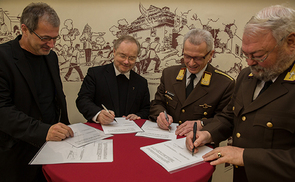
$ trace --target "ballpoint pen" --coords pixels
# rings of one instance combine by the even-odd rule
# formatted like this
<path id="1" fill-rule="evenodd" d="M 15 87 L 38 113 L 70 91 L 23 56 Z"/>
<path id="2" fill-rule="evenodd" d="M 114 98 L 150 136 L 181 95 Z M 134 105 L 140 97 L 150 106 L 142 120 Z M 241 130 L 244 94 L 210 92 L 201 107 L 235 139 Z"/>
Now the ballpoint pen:
<path id="1" fill-rule="evenodd" d="M 197 122 L 194 123 L 193 132 L 193 144 L 195 142 L 196 138 L 197 124 Z M 194 155 L 195 145 L 192 150 L 192 157 Z"/>
<path id="2" fill-rule="evenodd" d="M 107 108 L 102 104 L 101 104 L 104 109 L 105 110 L 109 113 L 111 114 Z M 116 121 L 117 122 L 115 118 L 114 117 L 114 121 Z"/>
<path id="3" fill-rule="evenodd" d="M 169 124 L 169 120 L 168 116 L 166 111 L 164 110 L 165 117 L 168 123 Z M 171 131 L 171 126 L 170 125 L 168 126 L 168 130 Z"/>

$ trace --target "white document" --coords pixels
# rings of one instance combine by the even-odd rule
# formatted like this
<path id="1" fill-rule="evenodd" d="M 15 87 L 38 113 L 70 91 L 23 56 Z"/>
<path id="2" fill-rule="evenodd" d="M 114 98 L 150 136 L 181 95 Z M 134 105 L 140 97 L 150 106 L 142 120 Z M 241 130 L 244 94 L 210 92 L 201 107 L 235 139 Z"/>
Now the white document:
<path id="1" fill-rule="evenodd" d="M 131 133 L 135 133 L 141 131 L 142 131 L 140 127 L 133 121 L 129 120 L 126 120 L 126 119 L 122 117 L 117 117 L 119 118 L 114 118 L 118 121 L 117 122 L 113 121 L 113 122 L 107 125 L 102 125 L 103 130 L 105 134 L 116 134 Z"/>
<path id="2" fill-rule="evenodd" d="M 114 135 L 107 135 L 102 131 L 93 127 L 87 125 L 82 123 L 75 123 L 77 124 L 68 125 L 73 131 L 74 133 L 74 137 L 67 138 L 63 141 L 65 141 L 76 147 L 80 147 L 87 144 L 113 136 Z"/>
<path id="3" fill-rule="evenodd" d="M 58 142 L 50 141 L 46 142 L 30 162 L 29 164 L 34 165 L 52 164 L 65 163 L 83 163 L 106 162 L 113 162 L 113 140 L 99 140 L 101 141 L 91 143 L 78 148 L 73 146 L 65 141 L 56 141 Z"/>
<path id="4" fill-rule="evenodd" d="M 187 149 L 185 145 L 185 139 L 187 138 L 182 138 L 176 140 L 164 142 L 156 144 L 143 147 L 141 147 L 141 151 L 142 150 L 154 160 L 167 170 L 169 172 L 198 163 L 203 161 L 203 160 L 202 156 L 212 150 L 211 148 L 206 146 L 198 147 L 198 152 L 192 156 L 192 152 Z"/>
<path id="5" fill-rule="evenodd" d="M 176 140 L 177 136 L 176 134 L 175 136 L 175 132 L 177 128 L 178 123 L 173 123 L 169 126 L 171 126 L 171 130 L 164 130 L 158 127 L 157 123 L 147 120 L 146 121 L 142 127 L 143 132 L 139 132 L 135 135 L 137 136 L 141 136 L 146 137 L 159 139 L 172 140 Z"/>

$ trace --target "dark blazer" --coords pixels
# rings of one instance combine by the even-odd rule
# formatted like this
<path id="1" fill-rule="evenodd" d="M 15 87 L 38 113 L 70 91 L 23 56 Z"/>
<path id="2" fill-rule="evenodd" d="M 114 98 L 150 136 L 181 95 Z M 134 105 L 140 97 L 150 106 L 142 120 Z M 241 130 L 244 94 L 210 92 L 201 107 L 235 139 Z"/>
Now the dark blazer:
<path id="1" fill-rule="evenodd" d="M 92 119 L 99 111 L 103 109 L 101 104 L 104 104 L 106 108 L 115 112 L 116 117 L 123 117 L 118 115 L 119 111 L 119 93 L 120 89 L 117 85 L 117 81 L 114 68 L 113 63 L 105 65 L 89 68 L 80 90 L 77 97 L 76 104 L 78 109 L 88 121 L 92 121 Z M 147 119 L 149 113 L 150 103 L 150 97 L 148 87 L 147 80 L 133 71 L 131 69 L 130 74 L 129 86 L 127 98 L 126 111 L 129 114 L 135 114 L 139 116 L 143 119 Z"/>
<path id="2" fill-rule="evenodd" d="M 19 43 L 21 36 L 19 36 L 14 40 L 0 45 L 0 129 L 0 160 L 1 181 L 31 181 L 35 175 L 36 170 L 40 170 L 41 166 L 28 166 L 29 161 L 31 160 L 38 150 L 45 143 L 47 132 L 51 125 L 43 123 L 40 108 L 38 102 L 36 90 L 30 68 L 23 51 L 20 46 Z M 55 87 L 56 95 L 56 103 L 58 108 L 59 121 L 69 125 L 67 113 L 65 97 L 62 88 L 59 72 L 58 59 L 55 53 L 52 50 L 49 55 L 45 56 Z"/>
<path id="3" fill-rule="evenodd" d="M 243 158 L 245 167 L 234 167 L 234 181 L 242 182 L 247 180 L 252 181 L 295 181 L 295 123 L 295 76 L 290 77 L 291 67 L 281 74 L 271 86 L 253 101 L 253 96 L 258 80 L 250 74 L 250 69 L 246 68 L 242 70 L 238 77 L 233 97 L 228 105 L 220 114 L 216 115 L 212 121 L 202 129 L 210 132 L 214 142 L 218 143 L 232 135 L 233 137 L 233 145 L 239 147 L 245 148 Z M 293 66 L 293 72 L 295 69 Z"/>
<path id="4" fill-rule="evenodd" d="M 230 100 L 234 87 L 235 83 L 233 79 L 224 73 L 216 69 L 209 63 L 205 71 L 211 74 L 211 79 L 209 85 L 205 85 L 201 84 L 201 80 L 195 87 L 187 99 L 186 96 L 186 83 L 185 72 L 184 74 L 184 78 L 181 80 L 176 79 L 181 69 L 186 69 L 184 65 L 179 65 L 170 67 L 163 70 L 162 76 L 154 99 L 151 103 L 150 115 L 149 118 L 154 121 L 156 121 L 158 114 L 166 109 L 167 113 L 173 117 L 173 121 L 180 124 L 188 120 L 196 120 L 205 118 L 209 118 L 213 117 L 216 113 L 221 112 L 223 108 L 227 105 Z M 168 90 L 168 94 L 164 93 Z"/>

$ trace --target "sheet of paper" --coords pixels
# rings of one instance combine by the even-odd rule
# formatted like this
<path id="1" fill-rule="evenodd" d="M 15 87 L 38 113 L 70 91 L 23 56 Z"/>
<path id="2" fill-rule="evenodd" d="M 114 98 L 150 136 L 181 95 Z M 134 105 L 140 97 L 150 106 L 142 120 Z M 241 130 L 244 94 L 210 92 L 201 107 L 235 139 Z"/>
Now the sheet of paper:
<path id="1" fill-rule="evenodd" d="M 74 137 L 68 138 L 63 141 L 65 141 L 76 147 L 80 147 L 87 144 L 113 136 L 114 135 L 107 135 L 102 131 L 95 128 L 82 123 L 75 123 L 77 124 L 67 125 L 73 130 L 74 134 Z"/>
<path id="2" fill-rule="evenodd" d="M 107 125 L 102 125 L 103 130 L 105 134 L 116 134 L 131 133 L 135 133 L 141 131 L 142 131 L 140 127 L 133 121 L 129 120 L 126 120 L 126 119 L 122 117 L 117 117 L 119 118 L 114 118 L 118 121 L 117 122 L 113 121 L 113 122 Z"/>
<path id="3" fill-rule="evenodd" d="M 175 132 L 178 124 L 176 123 L 172 123 L 171 125 L 171 129 L 170 131 L 159 128 L 156 122 L 151 122 L 153 121 L 146 120 L 146 121 L 142 127 L 143 132 L 138 132 L 136 135 L 136 136 L 140 136 L 159 139 L 171 140 L 175 140 L 177 137 L 177 135 L 175 135 Z"/>
<path id="4" fill-rule="evenodd" d="M 65 141 L 57 141 L 59 142 L 50 141 L 46 142 L 30 162 L 29 164 L 34 165 L 52 164 L 65 163 L 82 163 L 105 162 L 113 162 L 113 140 L 109 139 L 110 140 L 102 140 L 88 144 L 78 148 L 73 146 Z"/>
<path id="5" fill-rule="evenodd" d="M 195 154 L 193 157 L 191 151 L 187 150 L 186 146 L 185 145 L 185 138 L 181 138 L 176 140 L 164 142 L 156 144 L 143 147 L 141 147 L 141 151 L 142 150 L 149 156 L 163 167 L 169 172 L 170 172 L 198 163 L 203 161 L 203 160 L 202 156 L 212 150 L 210 147 L 204 146 L 198 148 L 199 152 Z"/>

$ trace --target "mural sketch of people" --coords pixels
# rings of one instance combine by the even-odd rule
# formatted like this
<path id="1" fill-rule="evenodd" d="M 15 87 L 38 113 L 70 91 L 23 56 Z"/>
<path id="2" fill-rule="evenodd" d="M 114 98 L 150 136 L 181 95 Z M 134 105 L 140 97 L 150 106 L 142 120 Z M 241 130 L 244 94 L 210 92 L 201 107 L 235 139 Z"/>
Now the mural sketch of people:
<path id="1" fill-rule="evenodd" d="M 62 28 L 60 32 L 60 34 L 64 41 L 69 41 L 70 43 L 71 48 L 73 45 L 73 41 L 77 39 L 75 38 L 80 35 L 80 33 L 78 29 L 77 28 L 73 28 L 73 20 L 69 19 L 66 19 L 64 22 L 65 27 Z"/>
<path id="2" fill-rule="evenodd" d="M 143 66 L 145 62 L 148 51 L 148 50 L 150 43 L 151 38 L 149 37 L 147 37 L 144 42 L 141 43 L 141 50 L 140 55 L 139 55 L 137 60 L 135 64 L 134 70 L 139 74 L 140 74 L 143 68 Z"/>
<path id="3" fill-rule="evenodd" d="M 76 44 L 74 49 L 72 53 L 71 54 L 70 62 L 68 71 L 64 78 L 65 78 L 66 81 L 69 81 L 69 77 L 70 77 L 73 70 L 73 69 L 77 69 L 76 70 L 78 73 L 80 77 L 80 80 L 83 81 L 84 79 L 84 77 L 80 68 L 80 63 L 79 59 L 80 55 L 80 44 Z"/>
<path id="4" fill-rule="evenodd" d="M 92 36 L 91 27 L 87 24 L 86 24 L 83 30 L 82 34 L 80 38 L 80 40 L 83 44 L 83 48 L 85 52 L 86 65 L 89 66 L 91 66 L 91 62 L 92 46 Z"/>
<path id="5" fill-rule="evenodd" d="M 159 67 L 161 62 L 157 54 L 160 50 L 160 42 L 159 44 L 160 39 L 159 37 L 155 37 L 154 42 L 152 42 L 149 46 L 148 51 L 147 53 L 145 62 L 143 66 L 143 74 L 147 73 L 147 70 L 152 60 L 155 61 L 155 66 L 154 71 L 155 73 L 159 73 L 160 72 Z"/>

